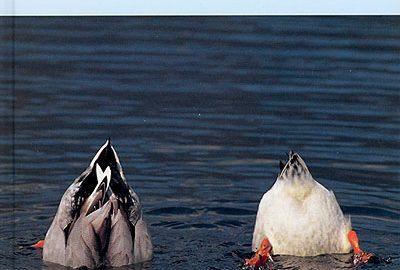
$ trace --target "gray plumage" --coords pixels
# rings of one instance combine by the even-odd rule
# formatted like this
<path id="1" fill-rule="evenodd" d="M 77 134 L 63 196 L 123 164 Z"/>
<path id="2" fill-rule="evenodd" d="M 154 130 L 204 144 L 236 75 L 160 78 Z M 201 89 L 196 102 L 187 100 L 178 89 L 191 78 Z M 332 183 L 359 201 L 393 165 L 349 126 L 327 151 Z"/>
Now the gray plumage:
<path id="1" fill-rule="evenodd" d="M 43 251 L 43 260 L 75 268 L 81 267 L 96 268 L 103 265 L 117 267 L 147 261 L 152 259 L 153 247 L 146 223 L 143 221 L 141 204 L 137 195 L 128 184 L 124 175 L 117 154 L 108 139 L 97 153 L 86 170 L 71 184 L 62 197 L 56 214 L 46 235 Z"/>

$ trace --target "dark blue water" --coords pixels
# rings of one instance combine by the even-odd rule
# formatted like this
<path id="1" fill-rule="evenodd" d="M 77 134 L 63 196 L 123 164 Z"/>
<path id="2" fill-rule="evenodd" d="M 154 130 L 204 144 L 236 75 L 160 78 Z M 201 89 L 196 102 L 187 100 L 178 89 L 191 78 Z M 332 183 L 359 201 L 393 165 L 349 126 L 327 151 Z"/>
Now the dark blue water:
<path id="1" fill-rule="evenodd" d="M 279 170 L 278 161 L 290 148 L 298 151 L 307 162 L 315 178 L 334 192 L 345 213 L 350 214 L 364 249 L 393 260 L 391 264 L 369 265 L 366 269 L 400 269 L 400 263 L 400 117 L 400 18 L 394 17 L 133 17 L 4 18 L 0 19 L 0 92 L 0 266 L 5 269 L 49 269 L 42 263 L 41 255 L 28 246 L 43 238 L 55 212 L 60 198 L 70 182 L 85 169 L 98 147 L 110 136 L 119 155 L 128 180 L 141 198 L 155 246 L 155 260 L 145 265 L 144 269 L 238 269 L 244 254 L 250 251 L 253 226 L 258 203 L 262 195 L 273 183 Z M 276 257 L 275 268 L 298 269 L 330 269 L 350 267 L 347 255 L 310 258 Z"/>

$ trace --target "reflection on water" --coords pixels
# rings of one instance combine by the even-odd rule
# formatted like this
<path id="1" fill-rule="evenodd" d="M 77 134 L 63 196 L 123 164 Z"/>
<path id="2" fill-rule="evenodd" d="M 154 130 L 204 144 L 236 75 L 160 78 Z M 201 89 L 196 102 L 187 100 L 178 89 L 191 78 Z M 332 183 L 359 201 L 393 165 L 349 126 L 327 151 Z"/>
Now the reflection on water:
<path id="1" fill-rule="evenodd" d="M 68 18 L 1 18 L 1 57 L 4 69 L 0 72 L 0 85 L 3 93 L 0 97 L 0 251 L 0 264 L 7 268 L 29 269 L 36 268 L 54 269 L 43 264 L 41 256 L 28 246 L 43 237 L 55 212 L 61 196 L 70 183 L 87 165 L 98 147 L 110 136 L 118 152 L 129 183 L 141 197 L 155 246 L 155 259 L 143 267 L 147 269 L 239 269 L 244 254 L 250 251 L 252 232 L 259 198 L 272 184 L 279 170 L 278 162 L 290 148 L 299 151 L 317 180 L 334 191 L 345 212 L 349 214 L 365 249 L 392 259 L 392 263 L 366 266 L 371 269 L 398 269 L 400 265 L 399 131 L 400 37 L 399 19 L 395 17 L 179 17 L 126 17 L 91 18 L 72 17 Z M 328 255 L 314 258 L 277 257 L 275 267 L 290 269 L 326 269 L 350 267 L 345 255 Z M 12 129 L 12 20 L 15 20 L 15 63 L 14 160 Z"/>

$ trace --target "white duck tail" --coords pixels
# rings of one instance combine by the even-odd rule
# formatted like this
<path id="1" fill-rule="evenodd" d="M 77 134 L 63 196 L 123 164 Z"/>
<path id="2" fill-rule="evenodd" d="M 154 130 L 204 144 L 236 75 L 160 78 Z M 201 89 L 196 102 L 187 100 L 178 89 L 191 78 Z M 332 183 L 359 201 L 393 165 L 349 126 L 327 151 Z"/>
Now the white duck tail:
<path id="1" fill-rule="evenodd" d="M 282 170 L 272 188 L 265 193 L 259 205 L 255 226 L 252 246 L 253 250 L 257 249 L 264 238 L 267 237 L 272 245 L 274 254 L 282 254 L 300 256 L 313 256 L 321 254 L 336 253 L 347 253 L 351 251 L 351 246 L 347 238 L 347 234 L 351 229 L 351 225 L 350 218 L 344 216 L 336 199 L 332 191 L 328 190 L 316 181 L 314 179 L 302 158 L 296 153 L 290 152 L 288 162 L 280 165 Z"/>

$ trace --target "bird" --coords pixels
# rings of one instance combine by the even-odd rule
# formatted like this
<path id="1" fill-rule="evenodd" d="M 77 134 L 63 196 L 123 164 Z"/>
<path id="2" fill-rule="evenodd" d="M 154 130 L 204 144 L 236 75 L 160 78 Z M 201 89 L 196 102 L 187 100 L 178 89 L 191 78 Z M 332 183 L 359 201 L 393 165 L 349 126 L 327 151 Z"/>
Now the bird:
<path id="1" fill-rule="evenodd" d="M 44 239 L 33 246 L 43 248 L 43 260 L 49 262 L 73 268 L 85 267 L 91 269 L 103 266 L 118 267 L 151 260 L 153 256 L 153 246 L 147 224 L 143 218 L 142 206 L 137 195 L 129 185 L 125 176 L 118 156 L 109 138 L 97 152 L 86 169 L 67 189 L 61 199 L 56 213 Z"/>
<path id="2" fill-rule="evenodd" d="M 273 262 L 272 254 L 290 255 L 303 257 L 323 254 L 346 253 L 354 252 L 353 259 L 354 265 L 365 263 L 374 255 L 361 250 L 356 232 L 352 229 L 350 217 L 344 215 L 337 201 L 333 192 L 327 189 L 313 178 L 305 162 L 297 152 L 289 151 L 287 163 L 280 161 L 280 172 L 274 184 L 263 196 L 259 204 L 253 234 L 252 249 L 255 253 L 253 257 L 245 260 L 245 265 L 255 267 L 263 266 L 269 261 Z"/>

